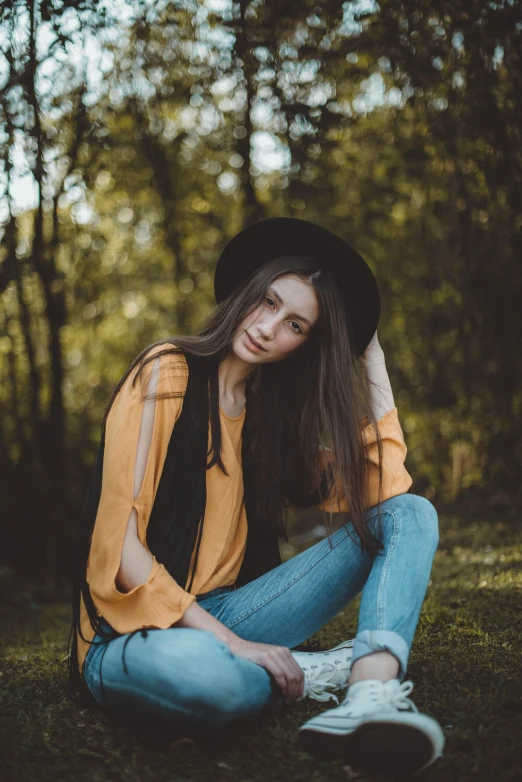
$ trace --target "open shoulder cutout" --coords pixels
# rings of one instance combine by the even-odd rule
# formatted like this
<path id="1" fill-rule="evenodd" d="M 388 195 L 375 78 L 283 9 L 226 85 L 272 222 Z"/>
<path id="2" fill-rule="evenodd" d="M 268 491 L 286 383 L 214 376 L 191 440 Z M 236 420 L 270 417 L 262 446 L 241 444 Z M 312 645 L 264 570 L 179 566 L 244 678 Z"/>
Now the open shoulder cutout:
<path id="1" fill-rule="evenodd" d="M 159 381 L 160 356 L 153 363 L 149 381 L 144 402 L 134 470 L 134 499 L 136 500 L 139 495 L 141 490 L 146 469 L 153 435 L 157 400 L 157 392 Z"/>

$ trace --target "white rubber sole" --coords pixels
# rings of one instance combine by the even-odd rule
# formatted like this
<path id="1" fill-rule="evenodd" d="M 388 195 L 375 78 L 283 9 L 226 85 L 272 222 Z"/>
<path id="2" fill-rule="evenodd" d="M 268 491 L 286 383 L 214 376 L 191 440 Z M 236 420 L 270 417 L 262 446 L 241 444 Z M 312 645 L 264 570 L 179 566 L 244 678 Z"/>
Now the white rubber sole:
<path id="1" fill-rule="evenodd" d="M 350 732 L 342 727 L 342 717 L 330 718 L 320 715 L 302 726 L 299 732 L 299 740 L 302 747 L 310 754 L 322 759 L 334 759 L 341 758 L 348 762 L 353 768 L 381 774 L 414 774 L 420 772 L 435 762 L 442 753 L 444 742 L 444 736 L 440 727 L 436 721 L 427 715 L 413 714 L 402 714 L 396 718 L 369 719 Z"/>

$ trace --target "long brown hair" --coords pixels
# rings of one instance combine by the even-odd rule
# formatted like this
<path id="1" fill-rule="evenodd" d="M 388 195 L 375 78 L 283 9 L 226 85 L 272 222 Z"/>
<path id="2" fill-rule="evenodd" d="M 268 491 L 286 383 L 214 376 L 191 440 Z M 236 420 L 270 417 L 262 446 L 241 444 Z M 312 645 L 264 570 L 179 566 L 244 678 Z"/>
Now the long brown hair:
<path id="1" fill-rule="evenodd" d="M 158 490 L 147 529 L 147 546 L 183 586 L 190 590 L 196 569 L 202 525 L 195 543 L 194 519 L 203 518 L 206 499 L 205 470 L 216 464 L 226 473 L 221 456 L 218 367 L 228 354 L 240 324 L 264 300 L 269 284 L 282 275 L 294 274 L 314 287 L 320 315 L 307 340 L 284 360 L 255 367 L 247 379 L 242 453 L 247 515 L 256 551 L 264 563 L 280 561 L 271 547 L 278 544 L 272 533 L 288 538 L 286 527 L 288 505 L 309 507 L 340 491 L 346 497 L 353 527 L 346 530 L 359 546 L 376 554 L 381 548 L 382 443 L 369 401 L 367 378 L 354 351 L 350 322 L 339 290 L 331 273 L 309 258 L 286 256 L 269 261 L 239 285 L 233 293 L 214 309 L 203 328 L 193 336 L 179 336 L 152 344 L 136 357 L 117 385 L 102 420 L 100 446 L 84 511 L 84 526 L 80 533 L 73 589 L 73 613 L 69 643 L 69 688 L 84 690 L 77 664 L 78 635 L 85 641 L 81 628 L 80 604 L 82 597 L 93 630 L 107 639 L 87 582 L 87 565 L 101 487 L 105 425 L 114 400 L 131 372 L 133 387 L 149 362 L 164 354 L 184 354 L 191 368 L 189 375 L 201 391 L 188 393 L 188 416 L 181 415 L 170 438 L 202 444 L 202 453 L 190 462 L 196 469 L 186 479 L 175 471 L 178 497 L 186 491 L 180 508 Z M 368 471 L 361 421 L 365 414 L 376 429 L 379 475 L 376 534 L 366 526 Z M 332 532 L 331 515 L 325 511 L 325 525 L 329 539 Z M 211 428 L 210 448 L 206 454 L 208 422 Z M 156 400 L 172 398 L 173 394 L 156 395 Z M 195 555 L 190 576 L 189 565 L 194 545 Z M 178 445 L 171 456 L 179 462 Z M 152 349 L 164 345 L 166 349 L 150 354 Z M 172 484 L 172 476 L 167 475 L 166 487 Z"/>
<path id="2" fill-rule="evenodd" d="M 368 379 L 355 353 L 348 313 L 333 275 L 313 259 L 295 256 L 285 256 L 268 261 L 240 284 L 232 294 L 214 309 L 204 325 L 195 335 L 174 337 L 155 343 L 140 353 L 124 375 L 116 388 L 103 418 L 104 425 L 115 397 L 129 374 L 136 369 L 133 385 L 147 363 L 162 355 L 182 351 L 208 360 L 209 366 L 215 368 L 231 350 L 232 341 L 241 323 L 264 299 L 269 285 L 280 276 L 293 274 L 313 285 L 318 301 L 319 317 L 308 338 L 299 349 L 281 361 L 256 366 L 247 381 L 247 405 L 251 444 L 253 495 L 257 513 L 273 521 L 286 538 L 286 508 L 291 504 L 306 508 L 321 498 L 322 464 L 332 464 L 333 491 L 343 493 L 347 501 L 354 530 L 362 548 L 376 554 L 383 545 L 367 526 L 363 512 L 368 507 L 367 486 L 368 471 L 361 422 L 365 414 L 376 429 L 379 467 L 378 507 L 382 496 L 382 443 L 369 400 Z M 210 383 L 211 465 L 216 462 L 227 472 L 221 460 L 221 432 L 219 416 L 219 391 L 216 372 L 209 372 Z M 332 531 L 331 516 L 325 512 L 325 525 L 329 538 Z M 165 345 L 165 350 L 147 357 L 151 348 Z M 157 398 L 169 398 L 169 393 Z"/>

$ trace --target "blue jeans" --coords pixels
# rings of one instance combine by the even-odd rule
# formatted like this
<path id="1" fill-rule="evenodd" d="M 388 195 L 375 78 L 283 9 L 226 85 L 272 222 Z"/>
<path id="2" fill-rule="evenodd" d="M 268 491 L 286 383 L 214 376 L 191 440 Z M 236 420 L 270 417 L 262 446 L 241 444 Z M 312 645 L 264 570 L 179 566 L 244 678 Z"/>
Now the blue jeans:
<path id="1" fill-rule="evenodd" d="M 220 587 L 196 598 L 199 604 L 242 639 L 293 648 L 302 643 L 336 616 L 362 590 L 358 627 L 354 642 L 353 661 L 377 651 L 387 650 L 397 658 L 400 667 L 398 678 L 403 680 L 438 541 L 438 517 L 434 506 L 425 498 L 411 494 L 401 494 L 381 503 L 381 540 L 385 547 L 376 556 L 362 551 L 350 522 L 334 532 L 329 543 L 328 537 L 241 588 Z M 90 647 L 84 666 L 85 681 L 98 703 L 111 712 L 133 718 L 158 716 L 181 722 L 187 727 L 203 728 L 223 726 L 242 718 L 283 707 L 284 701 L 272 675 L 262 666 L 236 655 L 210 631 L 183 627 L 173 627 L 119 636 L 107 642 Z M 366 511 L 367 524 L 377 532 L 377 506 Z"/>

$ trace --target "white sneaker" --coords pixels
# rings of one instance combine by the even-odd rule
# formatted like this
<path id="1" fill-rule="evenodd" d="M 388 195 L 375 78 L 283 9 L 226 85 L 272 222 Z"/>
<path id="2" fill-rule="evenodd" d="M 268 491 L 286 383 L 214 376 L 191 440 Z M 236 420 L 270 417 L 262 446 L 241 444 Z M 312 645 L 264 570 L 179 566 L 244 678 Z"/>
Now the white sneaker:
<path id="1" fill-rule="evenodd" d="M 304 688 L 302 696 L 296 699 L 298 703 L 306 697 L 322 702 L 332 700 L 338 704 L 340 700 L 331 692 L 325 692 L 325 690 L 340 690 L 347 687 L 353 650 L 353 640 L 347 640 L 327 651 L 317 652 L 295 651 L 289 650 L 305 674 Z"/>
<path id="2" fill-rule="evenodd" d="M 407 696 L 414 687 L 411 681 L 400 683 L 396 678 L 385 682 L 374 680 L 364 680 L 351 685 L 342 704 L 336 708 L 332 708 L 306 722 L 299 730 L 299 739 L 303 748 L 311 754 L 324 759 L 343 758 L 354 768 L 389 775 L 396 773 L 411 774 L 422 770 L 433 763 L 442 753 L 444 738 L 441 728 L 434 719 L 421 713 Z"/>

